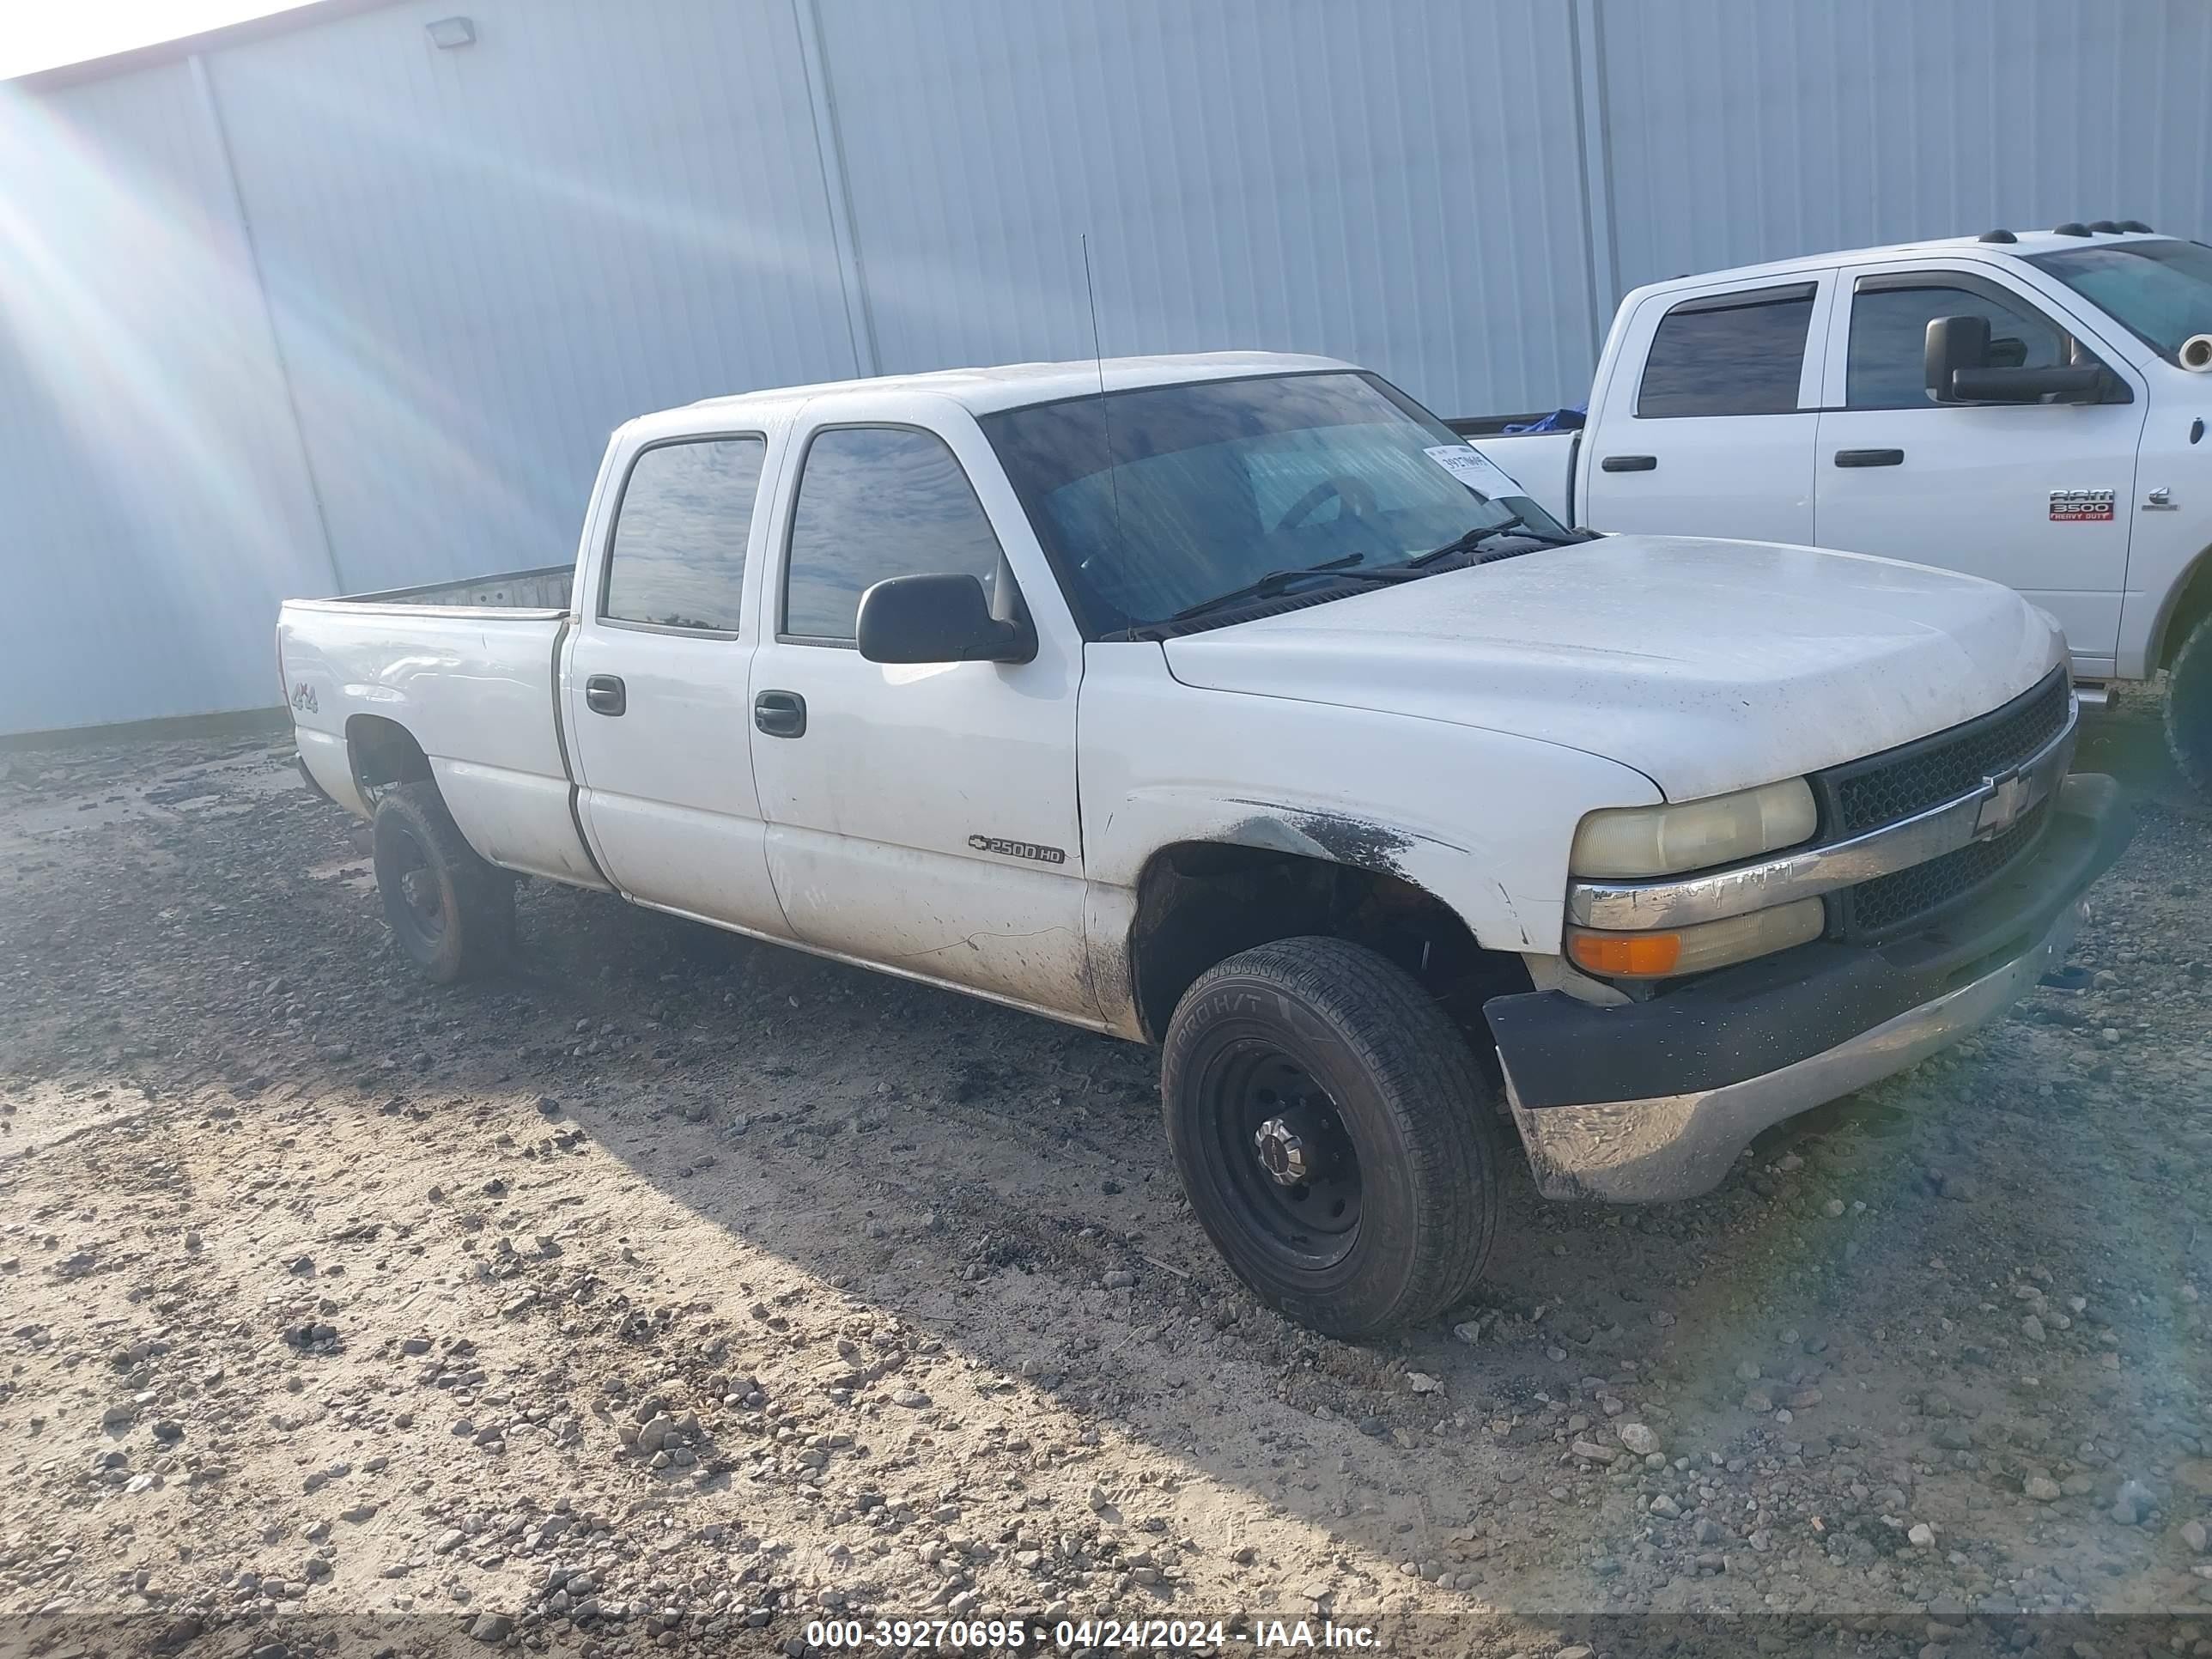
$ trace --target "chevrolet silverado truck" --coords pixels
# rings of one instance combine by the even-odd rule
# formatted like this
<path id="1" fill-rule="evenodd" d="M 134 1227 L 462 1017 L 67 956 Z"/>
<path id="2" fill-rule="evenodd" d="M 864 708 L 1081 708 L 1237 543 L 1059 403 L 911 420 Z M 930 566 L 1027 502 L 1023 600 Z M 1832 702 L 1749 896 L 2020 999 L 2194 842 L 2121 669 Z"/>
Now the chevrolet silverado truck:
<path id="1" fill-rule="evenodd" d="M 1762 1128 L 1905 1066 L 2002 1012 L 2063 954 L 2082 895 L 2127 835 L 2112 780 L 2068 774 L 2077 717 L 2059 629 L 2004 586 L 1893 561 L 1761 544 L 1572 532 L 1402 392 L 1331 359 L 1235 353 L 942 373 L 752 393 L 643 416 L 611 438 L 573 568 L 282 608 L 279 663 L 311 785 L 373 825 L 374 867 L 392 937 L 434 981 L 492 967 L 515 948 L 514 877 L 540 877 L 1160 1048 L 1166 1135 L 1198 1221 L 1255 1292 L 1321 1331 L 1359 1337 L 1435 1316 L 1467 1291 L 1492 1243 L 1504 1137 L 1516 1133 L 1543 1194 L 1626 1200 L 1680 1199 L 1710 1190 Z"/>
<path id="2" fill-rule="evenodd" d="M 1510 416 L 1453 422 L 1561 520 L 1612 531 L 1740 537 L 1888 555 L 2004 581 L 2058 618 L 2087 702 L 2166 671 L 2164 726 L 2177 765 L 2199 789 L 2212 793 L 2212 246 L 2154 234 L 2141 222 L 2098 222 L 1820 255 L 1653 283 L 1625 297 L 1604 344 L 1581 431 L 1498 436 Z"/>

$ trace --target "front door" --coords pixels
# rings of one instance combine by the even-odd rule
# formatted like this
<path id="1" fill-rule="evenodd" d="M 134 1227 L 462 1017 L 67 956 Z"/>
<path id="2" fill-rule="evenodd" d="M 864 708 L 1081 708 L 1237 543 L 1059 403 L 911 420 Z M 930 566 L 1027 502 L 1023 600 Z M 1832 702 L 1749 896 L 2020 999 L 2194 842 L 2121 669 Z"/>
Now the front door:
<path id="1" fill-rule="evenodd" d="M 746 615 L 749 555 L 767 445 L 762 435 L 734 434 L 645 447 L 630 459 L 593 591 L 582 603 L 564 681 L 580 816 L 602 869 L 618 890 L 640 902 L 772 936 L 789 937 L 766 872 L 762 813 L 753 777 L 748 679 L 756 634 Z"/>
<path id="2" fill-rule="evenodd" d="M 2030 298 L 1972 272 L 1926 270 L 1860 275 L 1834 335 L 1826 410 L 1820 418 L 1814 533 L 1821 546 L 1889 556 L 1969 573 L 2011 586 L 2059 620 L 2073 651 L 2076 673 L 2097 676 L 2112 672 L 2128 557 L 2136 453 L 2147 404 L 2142 398 L 2091 404 L 1936 404 L 1924 387 L 1925 325 L 1940 316 L 1980 315 L 1990 322 L 1992 366 L 2039 368 L 2094 362 L 2094 356 Z"/>
<path id="3" fill-rule="evenodd" d="M 1035 556 L 1026 522 L 969 416 L 946 417 L 954 443 L 922 425 L 825 426 L 806 441 L 793 498 L 783 579 L 769 598 L 769 623 L 752 667 L 754 746 L 772 880 L 796 938 L 824 949 L 1060 1012 L 1093 1011 L 1084 951 L 1082 853 L 1076 796 L 1075 726 L 1080 659 L 1055 589 L 1048 593 L 1060 626 L 1038 615 L 1039 655 L 1028 664 L 879 665 L 862 659 L 854 644 L 859 599 L 873 582 L 903 574 L 972 573 L 1002 606 L 1018 602 L 1003 544 L 1020 536 Z M 1038 555 L 1024 561 L 1038 588 L 1048 581 Z M 971 477 L 1000 497 L 987 514 Z"/>

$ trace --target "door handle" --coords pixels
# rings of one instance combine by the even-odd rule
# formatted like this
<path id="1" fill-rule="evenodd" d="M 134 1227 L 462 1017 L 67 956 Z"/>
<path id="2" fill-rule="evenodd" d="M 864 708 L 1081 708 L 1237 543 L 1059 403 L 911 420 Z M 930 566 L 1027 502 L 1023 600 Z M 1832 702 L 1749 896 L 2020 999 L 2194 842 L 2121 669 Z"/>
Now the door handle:
<path id="1" fill-rule="evenodd" d="M 1904 459 L 1904 452 L 1898 448 L 1840 449 L 1834 454 L 1834 463 L 1838 467 L 1852 468 L 1900 465 Z"/>
<path id="2" fill-rule="evenodd" d="M 626 689 L 624 682 L 617 676 L 599 674 L 587 677 L 585 686 L 585 698 L 587 708 L 593 712 L 608 716 L 621 716 L 626 711 Z"/>
<path id="3" fill-rule="evenodd" d="M 765 690 L 757 696 L 753 712 L 757 730 L 769 736 L 794 738 L 803 736 L 806 728 L 806 709 L 804 697 L 795 693 L 781 690 Z"/>
<path id="4" fill-rule="evenodd" d="M 1623 455 L 1605 456 L 1600 463 L 1601 471 L 1608 472 L 1647 471 L 1655 470 L 1657 464 L 1656 455 Z"/>

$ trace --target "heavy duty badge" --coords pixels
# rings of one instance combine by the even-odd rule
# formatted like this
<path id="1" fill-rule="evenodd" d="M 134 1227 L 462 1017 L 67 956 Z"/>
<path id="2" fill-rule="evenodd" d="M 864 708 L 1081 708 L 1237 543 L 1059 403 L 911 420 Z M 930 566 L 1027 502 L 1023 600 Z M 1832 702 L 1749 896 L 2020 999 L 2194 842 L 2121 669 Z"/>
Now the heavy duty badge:
<path id="1" fill-rule="evenodd" d="M 968 845 L 973 849 L 1054 865 L 1065 864 L 1066 852 L 1057 848 L 974 834 L 968 837 Z"/>
<path id="2" fill-rule="evenodd" d="M 2114 516 L 2115 491 L 2110 489 L 2054 489 L 2049 492 L 2049 519 L 2055 522 L 2081 522 L 2111 521 Z"/>

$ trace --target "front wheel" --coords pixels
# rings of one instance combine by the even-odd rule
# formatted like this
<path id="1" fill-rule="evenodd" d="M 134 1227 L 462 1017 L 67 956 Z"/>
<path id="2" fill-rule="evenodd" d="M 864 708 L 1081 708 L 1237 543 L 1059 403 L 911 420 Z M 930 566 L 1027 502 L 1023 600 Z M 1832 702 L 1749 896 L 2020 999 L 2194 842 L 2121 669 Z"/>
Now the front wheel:
<path id="1" fill-rule="evenodd" d="M 1370 1337 L 1430 1319 L 1462 1297 L 1479 1275 L 1495 1235 L 1498 1155 L 1493 1103 L 1468 1044 L 1413 977 L 1370 950 L 1329 938 L 1299 938 L 1256 946 L 1212 968 L 1188 989 L 1169 1025 L 1163 1062 L 1163 1102 L 1173 1155 L 1199 1221 L 1237 1275 L 1264 1300 L 1296 1321 L 1338 1338 Z"/>
<path id="2" fill-rule="evenodd" d="M 2199 621 L 2183 641 L 2169 668 L 2163 724 L 2169 749 L 2182 775 L 2199 791 L 2212 797 L 2212 615 Z"/>
<path id="3" fill-rule="evenodd" d="M 443 983 L 489 970 L 507 958 L 514 934 L 513 880 L 469 848 L 433 783 L 416 782 L 392 788 L 378 800 L 373 823 L 374 866 L 387 920 L 403 951 L 434 981 Z"/>

